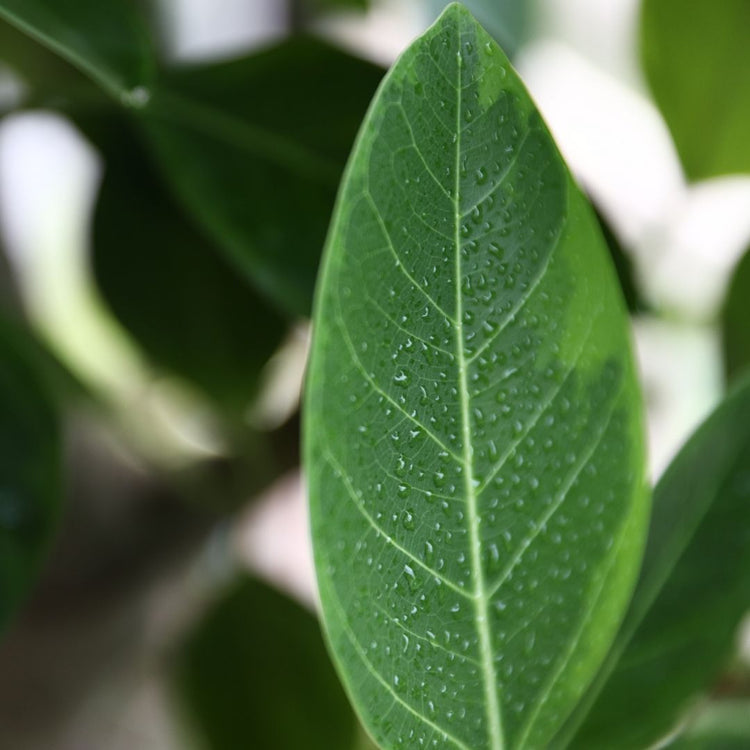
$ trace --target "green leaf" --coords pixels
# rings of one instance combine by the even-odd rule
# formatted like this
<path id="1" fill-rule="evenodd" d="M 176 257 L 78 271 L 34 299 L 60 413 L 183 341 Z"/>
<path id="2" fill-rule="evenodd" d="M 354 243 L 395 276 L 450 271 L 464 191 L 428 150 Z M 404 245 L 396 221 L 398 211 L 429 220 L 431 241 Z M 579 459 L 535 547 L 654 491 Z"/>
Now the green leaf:
<path id="1" fill-rule="evenodd" d="M 79 379 L 57 357 L 43 342 L 31 328 L 30 323 L 26 320 L 21 295 L 17 287 L 14 272 L 7 258 L 0 237 L 0 340 L 6 348 L 12 349 L 32 368 L 54 402 L 61 406 L 74 401 L 90 399 L 91 395 Z"/>
<path id="2" fill-rule="evenodd" d="M 26 359 L 23 349 L 4 326 L 0 326 L 0 628 L 5 628 L 9 619 L 25 598 L 34 580 L 57 520 L 60 488 L 60 439 L 57 419 L 35 370 Z"/>
<path id="3" fill-rule="evenodd" d="M 647 746 L 671 730 L 696 694 L 710 687 L 734 651 L 737 626 L 750 607 L 750 380 L 746 380 L 713 413 L 675 458 L 655 490 L 652 522 L 640 580 L 622 628 L 604 668 L 572 722 L 573 727 L 593 703 L 592 709 L 571 747 L 633 748 Z"/>
<path id="4" fill-rule="evenodd" d="M 136 89 L 149 83 L 152 76 L 153 62 L 146 28 L 128 0 L 108 0 L 104 3 L 97 0 L 0 0 L 0 18 L 59 55 L 124 103 L 138 103 L 140 97 Z"/>
<path id="5" fill-rule="evenodd" d="M 632 313 L 648 310 L 648 305 L 640 294 L 635 278 L 635 271 L 632 259 L 622 245 L 620 241 L 604 215 L 594 206 L 595 211 L 600 228 L 610 253 L 628 310 Z"/>
<path id="6" fill-rule="evenodd" d="M 750 56 L 748 52 L 748 30 L 750 26 L 750 0 L 724 0 L 714 3 L 697 0 L 643 0 L 641 25 L 641 41 L 643 66 L 654 97 L 666 120 L 688 177 L 693 180 L 729 173 L 750 172 L 750 74 Z"/>
<path id="7" fill-rule="evenodd" d="M 724 304 L 721 316 L 721 324 L 724 362 L 727 378 L 731 380 L 744 370 L 750 367 L 750 327 L 748 323 L 750 319 L 750 249 L 744 255 L 734 271 Z"/>
<path id="8" fill-rule="evenodd" d="M 87 98 L 98 97 L 105 100 L 106 95 L 77 69 L 56 54 L 13 26 L 0 19 L 0 62 L 12 69 L 15 74 L 22 79 L 25 89 L 22 101 L 25 106 L 56 105 L 61 98 L 67 98 L 71 93 L 79 98 L 83 92 Z"/>
<path id="9" fill-rule="evenodd" d="M 229 750 L 247 748 L 282 750 L 352 750 L 358 731 L 357 723 L 326 653 L 318 624 L 311 614 L 284 596 L 249 578 L 241 578 L 210 610 L 185 643 L 177 665 L 177 685 L 186 709 L 186 716 L 200 732 L 203 746 L 211 750 Z"/>
<path id="10" fill-rule="evenodd" d="M 668 745 L 669 750 L 746 750 L 750 745 L 750 700 L 723 700 L 709 703 L 701 712 L 695 721 L 673 742 Z"/>
<path id="11" fill-rule="evenodd" d="M 7 314 L 0 312 L 0 341 L 5 346 L 12 349 L 34 372 L 37 379 L 51 399 L 61 409 L 74 403 L 93 402 L 93 395 L 74 373 L 69 369 L 17 313 Z"/>
<path id="12" fill-rule="evenodd" d="M 0 314 L 16 314 L 21 308 L 21 302 L 15 278 L 0 236 Z"/>
<path id="13" fill-rule="evenodd" d="M 518 51 L 526 36 L 530 20 L 531 6 L 529 0 L 464 0 L 463 4 L 495 39 L 501 46 L 507 55 L 512 59 Z M 444 0 L 427 0 L 436 14 L 442 11 L 449 3 Z"/>
<path id="14" fill-rule="evenodd" d="M 256 394 L 262 368 L 280 344 L 288 322 L 264 301 L 224 258 L 172 198 L 131 129 L 114 117 L 76 119 L 79 125 L 97 145 L 105 158 L 105 174 L 96 210 L 93 237 L 93 260 L 97 283 L 112 311 L 154 362 L 193 383 L 229 414 L 243 415 Z"/>
<path id="15" fill-rule="evenodd" d="M 630 351 L 624 303 L 594 215 L 570 176 L 531 99 L 500 49 L 461 6 L 451 5 L 432 28 L 407 50 L 387 77 L 362 128 L 339 197 L 317 296 L 304 432 L 316 566 L 328 639 L 347 688 L 369 731 L 384 747 L 543 748 L 595 673 L 613 638 L 637 571 L 647 514 L 640 398 Z"/>
<path id="16" fill-rule="evenodd" d="M 370 6 L 370 0 L 307 0 L 307 4 L 311 5 L 314 8 L 321 9 L 344 10 L 367 10 Z"/>
<path id="17" fill-rule="evenodd" d="M 143 119 L 167 179 L 193 215 L 242 271 L 283 309 L 295 315 L 308 315 L 318 264 L 340 174 L 358 126 L 382 72 L 378 68 L 319 42 L 298 37 L 256 56 L 219 64 L 176 70 L 164 76 Z"/>

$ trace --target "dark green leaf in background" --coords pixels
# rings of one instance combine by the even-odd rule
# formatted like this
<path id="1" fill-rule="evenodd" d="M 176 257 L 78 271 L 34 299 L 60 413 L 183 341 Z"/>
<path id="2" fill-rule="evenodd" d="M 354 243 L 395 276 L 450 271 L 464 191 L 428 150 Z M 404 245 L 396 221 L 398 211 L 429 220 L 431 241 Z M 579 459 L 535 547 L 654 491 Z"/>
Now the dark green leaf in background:
<path id="1" fill-rule="evenodd" d="M 127 123 L 106 116 L 97 121 L 90 117 L 77 122 L 101 150 L 105 161 L 105 174 L 95 214 L 93 240 L 93 262 L 98 285 L 117 318 L 156 363 L 193 383 L 227 412 L 242 417 L 255 396 L 261 370 L 282 341 L 288 323 L 236 271 L 175 202 Z"/>
<path id="2" fill-rule="evenodd" d="M 615 232 L 602 212 L 595 207 L 595 212 L 603 235 L 610 253 L 620 283 L 620 287 L 628 309 L 631 313 L 644 311 L 649 307 L 640 294 L 636 281 L 634 264 L 629 254 L 623 247 Z"/>
<path id="3" fill-rule="evenodd" d="M 92 394 L 84 384 L 51 349 L 35 330 L 16 313 L 8 315 L 0 312 L 0 339 L 21 357 L 35 374 L 36 379 L 41 382 L 46 393 L 61 409 L 74 403 L 91 402 Z"/>
<path id="4" fill-rule="evenodd" d="M 150 44 L 146 28 L 130 0 L 0 0 L 0 17 L 75 66 L 124 103 L 132 103 L 134 89 L 149 84 L 153 73 Z M 136 94 L 135 103 L 140 103 Z"/>
<path id="5" fill-rule="evenodd" d="M 103 91 L 80 71 L 60 56 L 15 27 L 0 19 L 0 63 L 9 68 L 22 82 L 24 87 L 21 93 L 21 105 L 28 106 L 57 107 L 60 103 L 66 103 L 71 96 L 78 98 L 84 97 L 88 100 L 111 101 Z"/>
<path id="6" fill-rule="evenodd" d="M 750 172 L 750 52 L 750 0 L 720 0 L 716 2 L 701 0 L 643 0 L 641 23 L 643 66 L 654 97 L 666 120 L 688 178 L 696 180 L 729 173 Z"/>
<path id="7" fill-rule="evenodd" d="M 36 373 L 9 328 L 0 325 L 0 629 L 5 626 L 30 589 L 58 518 L 60 485 L 60 437 L 57 419 Z"/>
<path id="8" fill-rule="evenodd" d="M 10 314 L 15 314 L 20 311 L 21 303 L 14 274 L 2 242 L 2 237 L 0 233 L 0 312 Z"/>
<path id="9" fill-rule="evenodd" d="M 503 53 L 462 7 L 452 4 L 434 27 L 408 49 L 388 76 L 362 128 L 342 188 L 327 247 L 314 316 L 314 340 L 306 394 L 305 450 L 317 571 L 328 639 L 349 693 L 373 736 L 387 748 L 439 747 L 468 749 L 543 748 L 572 708 L 607 652 L 630 594 L 647 526 L 641 405 L 629 343 L 625 308 L 595 217 L 570 176 L 542 120 Z"/>
<path id="10" fill-rule="evenodd" d="M 734 271 L 724 304 L 721 317 L 722 340 L 725 371 L 728 380 L 732 380 L 744 370 L 750 369 L 750 250 L 742 258 Z"/>
<path id="11" fill-rule="evenodd" d="M 531 19 L 531 0 L 464 0 L 463 4 L 476 18 L 480 23 L 495 39 L 501 46 L 509 58 L 513 59 L 525 39 Z M 444 0 L 427 0 L 437 16 L 449 3 Z"/>
<path id="12" fill-rule="evenodd" d="M 293 315 L 309 315 L 313 286 L 338 181 L 358 126 L 382 73 L 380 69 L 314 39 L 295 38 L 253 57 L 207 66 L 178 69 L 164 75 L 143 118 L 164 174 L 185 205 L 234 262 L 265 293 Z"/>
<path id="13" fill-rule="evenodd" d="M 51 350 L 41 339 L 38 333 L 31 328 L 31 324 L 26 319 L 22 297 L 18 289 L 13 269 L 0 240 L 0 340 L 26 362 L 43 384 L 48 394 L 60 405 L 84 398 L 88 399 L 91 395 L 83 384 Z"/>
<path id="14" fill-rule="evenodd" d="M 185 706 L 187 719 L 200 731 L 203 746 L 209 750 L 353 750 L 358 733 L 358 726 L 326 652 L 318 623 L 314 616 L 284 596 L 253 580 L 243 578 L 232 587 L 207 614 L 191 634 L 178 656 L 177 685 Z"/>
<path id="15" fill-rule="evenodd" d="M 700 692 L 709 689 L 734 652 L 737 626 L 750 607 L 750 380 L 745 380 L 712 414 L 674 460 L 655 490 L 652 522 L 640 580 L 625 620 L 609 659 L 594 687 L 603 688 L 597 700 L 594 690 L 578 710 L 582 713 L 593 703 L 593 709 L 573 741 L 571 747 L 625 749 L 648 746 L 674 727 L 683 711 Z"/>

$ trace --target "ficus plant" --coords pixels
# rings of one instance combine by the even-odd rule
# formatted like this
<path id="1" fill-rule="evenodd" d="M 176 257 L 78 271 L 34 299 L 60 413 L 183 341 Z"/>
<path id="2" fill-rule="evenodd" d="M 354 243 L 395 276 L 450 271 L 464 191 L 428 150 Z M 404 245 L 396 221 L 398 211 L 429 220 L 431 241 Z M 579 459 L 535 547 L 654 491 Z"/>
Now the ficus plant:
<path id="1" fill-rule="evenodd" d="M 126 4 L 0 0 L 1 43 L 29 87 L 29 106 L 53 106 L 65 113 L 102 155 L 106 166 L 92 227 L 92 264 L 99 289 L 113 313 L 155 366 L 178 375 L 211 403 L 231 445 L 241 493 L 255 492 L 297 457 L 269 460 L 283 433 L 248 428 L 241 417 L 260 389 L 261 372 L 293 320 L 312 315 L 312 340 L 302 402 L 302 447 L 323 635 L 314 617 L 277 591 L 242 574 L 219 597 L 173 653 L 174 683 L 187 724 L 207 748 L 455 748 L 469 750 L 540 748 L 738 748 L 750 746 L 750 682 L 736 655 L 737 632 L 750 606 L 750 381 L 741 374 L 748 362 L 746 263 L 741 265 L 724 307 L 725 356 L 735 382 L 652 488 L 647 472 L 644 395 L 633 352 L 626 292 L 636 289 L 592 206 L 574 179 L 532 98 L 506 55 L 522 36 L 523 4 L 451 3 L 387 72 L 323 42 L 294 37 L 258 54 L 225 62 L 174 68 L 158 57 L 145 17 Z M 4 624 L 29 590 L 57 520 L 60 494 L 60 410 L 72 397 L 100 403 L 101 394 L 85 393 L 33 334 L 21 308 L 0 329 L 0 613 Z M 684 116 L 728 66 L 748 92 L 750 79 L 731 58 L 750 6 L 743 0 L 695 13 L 721 17 L 727 49 L 691 89 L 690 61 L 677 65 L 695 30 L 672 0 L 646 0 L 642 12 L 644 62 L 691 179 L 747 169 L 748 98 L 719 107 L 713 145 Z M 208 526 L 234 509 L 218 499 L 205 466 L 185 479 L 160 467 L 160 480 L 191 501 L 213 506 Z M 98 403 L 103 413 L 117 422 L 113 404 Z M 669 76 L 686 89 L 678 102 Z"/>

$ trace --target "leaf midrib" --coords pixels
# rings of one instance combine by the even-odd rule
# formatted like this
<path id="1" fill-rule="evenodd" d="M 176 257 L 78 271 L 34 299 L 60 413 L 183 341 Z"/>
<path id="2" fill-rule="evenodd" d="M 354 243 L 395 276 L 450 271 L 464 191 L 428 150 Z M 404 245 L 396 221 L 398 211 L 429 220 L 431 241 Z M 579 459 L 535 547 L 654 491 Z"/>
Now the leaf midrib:
<path id="1" fill-rule="evenodd" d="M 85 56 L 79 55 L 77 51 L 68 45 L 55 39 L 27 22 L 12 11 L 0 5 L 0 17 L 23 34 L 34 40 L 39 44 L 65 60 L 96 83 L 110 96 L 122 104 L 130 91 L 118 76 L 111 74 L 108 66 L 97 59 L 96 55 L 89 53 L 94 62 L 90 62 Z"/>
<path id="2" fill-rule="evenodd" d="M 332 189 L 338 186 L 341 169 L 333 160 L 319 154 L 313 149 L 284 135 L 262 126 L 223 112 L 212 106 L 165 88 L 156 92 L 153 103 L 145 110 L 156 117 L 203 134 L 259 159 L 269 162 L 300 176 Z"/>
<path id="3" fill-rule="evenodd" d="M 457 44 L 456 56 L 457 70 L 456 137 L 454 175 L 455 308 L 456 323 L 454 327 L 456 342 L 456 357 L 458 368 L 463 451 L 463 471 L 471 552 L 470 559 L 472 577 L 475 583 L 474 605 L 476 626 L 479 639 L 481 668 L 485 698 L 485 712 L 487 723 L 487 734 L 491 750 L 504 750 L 504 738 L 489 624 L 489 604 L 482 565 L 479 529 L 478 497 L 475 491 L 467 370 L 468 364 L 464 350 L 463 305 L 461 286 L 462 273 L 460 228 L 461 220 L 460 202 L 462 86 L 461 22 L 456 24 Z"/>

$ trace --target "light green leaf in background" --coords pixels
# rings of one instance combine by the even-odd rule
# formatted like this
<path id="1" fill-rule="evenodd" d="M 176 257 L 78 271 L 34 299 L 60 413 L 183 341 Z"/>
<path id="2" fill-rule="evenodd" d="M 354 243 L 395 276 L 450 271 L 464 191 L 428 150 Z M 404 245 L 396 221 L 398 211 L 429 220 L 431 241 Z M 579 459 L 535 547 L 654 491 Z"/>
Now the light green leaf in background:
<path id="1" fill-rule="evenodd" d="M 532 7 L 533 3 L 528 0 L 465 0 L 463 4 L 476 18 L 501 46 L 511 60 L 515 55 L 526 37 L 531 20 Z M 426 0 L 437 16 L 449 3 L 444 0 Z"/>
<path id="2" fill-rule="evenodd" d="M 99 289 L 118 319 L 155 363 L 193 383 L 228 415 L 241 421 L 255 398 L 263 368 L 281 344 L 289 323 L 253 289 L 176 203 L 132 129 L 120 118 L 106 116 L 77 118 L 77 123 L 99 148 L 105 163 L 105 172 L 93 223 L 93 264 Z"/>
<path id="3" fill-rule="evenodd" d="M 722 0 L 715 2 L 700 0 L 644 0 L 642 8 L 641 39 L 643 66 L 654 97 L 666 120 L 688 178 L 694 180 L 730 173 L 750 172 L 750 55 L 747 50 L 750 40 L 750 0 Z"/>
<path id="4" fill-rule="evenodd" d="M 731 380 L 742 372 L 750 369 L 750 250 L 748 250 L 741 259 L 734 271 L 724 303 L 721 315 L 721 325 L 723 354 L 726 377 Z"/>
<path id="5" fill-rule="evenodd" d="M 369 9 L 370 4 L 370 0 L 303 0 L 303 3 L 308 5 L 315 9 L 322 10 L 357 10 L 361 11 Z"/>
<path id="6" fill-rule="evenodd" d="M 504 54 L 464 8 L 455 4 L 405 52 L 386 79 L 361 130 L 338 199 L 317 294 L 312 352 L 306 395 L 304 439 L 316 565 L 327 635 L 346 688 L 371 734 L 385 748 L 543 748 L 571 710 L 607 652 L 634 584 L 647 524 L 641 405 L 628 338 L 626 312 L 612 265 L 592 211 L 573 182 L 543 122 Z"/>
<path id="7" fill-rule="evenodd" d="M 105 90 L 125 104 L 142 104 L 142 95 L 137 88 L 149 84 L 153 73 L 153 64 L 148 33 L 144 21 L 137 13 L 132 0 L 0 0 L 0 18 L 7 22 L 54 52 L 94 80 Z"/>
<path id="8" fill-rule="evenodd" d="M 733 699 L 735 700 L 721 700 L 709 703 L 703 708 L 695 720 L 675 741 L 666 745 L 671 750 L 747 750 L 750 746 L 750 700 Z"/>
<path id="9" fill-rule="evenodd" d="M 177 69 L 164 75 L 149 106 L 143 113 L 144 123 L 166 178 L 189 211 L 231 259 L 279 307 L 294 315 L 308 315 L 320 256 L 339 178 L 358 126 L 383 71 L 324 43 L 305 38 L 294 38 L 258 55 L 224 63 Z"/>
<path id="10" fill-rule="evenodd" d="M 655 489 L 652 522 L 640 580 L 625 620 L 605 667 L 571 723 L 573 728 L 593 702 L 593 707 L 570 747 L 645 748 L 673 729 L 684 711 L 701 691 L 709 690 L 734 653 L 736 630 L 750 606 L 750 380 L 746 379 L 705 422 L 676 457 Z"/>
<path id="11" fill-rule="evenodd" d="M 34 581 L 58 518 L 60 489 L 60 438 L 57 418 L 32 363 L 28 360 L 11 327 L 0 325 L 0 630 L 6 626 L 9 619 L 26 597 Z"/>
<path id="12" fill-rule="evenodd" d="M 367 750 L 367 745 L 326 653 L 318 623 L 314 616 L 283 595 L 249 578 L 240 578 L 213 606 L 189 636 L 178 654 L 176 682 L 188 722 L 199 732 L 199 746 L 211 750 Z"/>

